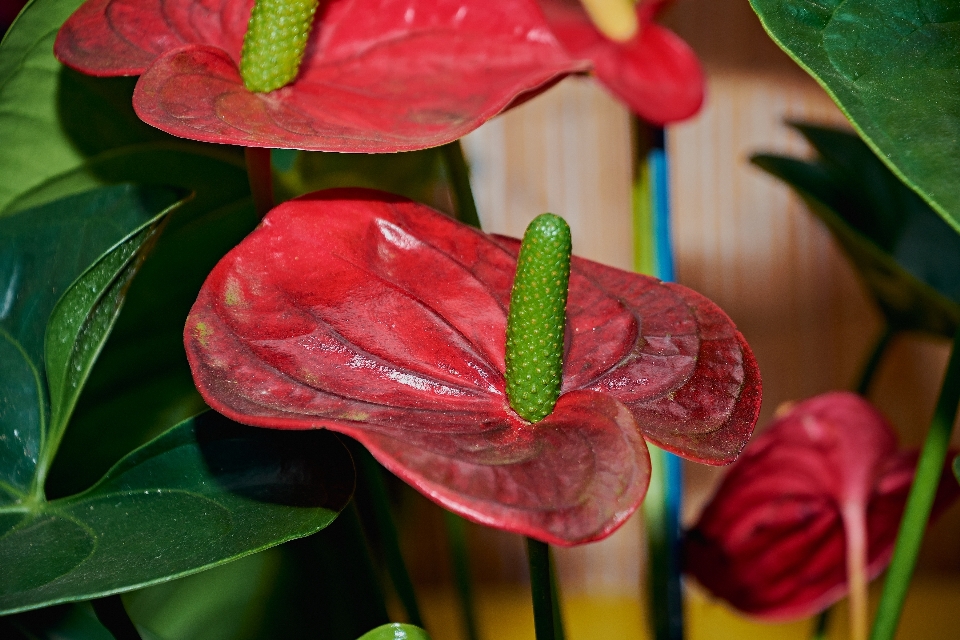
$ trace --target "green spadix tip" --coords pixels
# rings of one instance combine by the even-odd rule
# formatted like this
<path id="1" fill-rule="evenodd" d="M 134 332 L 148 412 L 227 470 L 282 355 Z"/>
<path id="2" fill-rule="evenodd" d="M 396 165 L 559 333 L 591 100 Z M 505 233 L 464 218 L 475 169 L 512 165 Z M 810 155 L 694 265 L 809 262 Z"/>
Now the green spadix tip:
<path id="1" fill-rule="evenodd" d="M 318 5 L 318 0 L 256 0 L 250 18 L 241 53 L 240 72 L 245 85 L 250 91 L 263 93 L 278 89 L 292 82 L 298 74 Z"/>
<path id="2" fill-rule="evenodd" d="M 524 233 L 511 295 L 507 326 L 506 347 L 506 390 L 510 405 L 525 421 L 538 422 L 551 413 L 560 395 L 571 247 L 570 228 L 560 216 L 547 213 L 534 218 Z"/>

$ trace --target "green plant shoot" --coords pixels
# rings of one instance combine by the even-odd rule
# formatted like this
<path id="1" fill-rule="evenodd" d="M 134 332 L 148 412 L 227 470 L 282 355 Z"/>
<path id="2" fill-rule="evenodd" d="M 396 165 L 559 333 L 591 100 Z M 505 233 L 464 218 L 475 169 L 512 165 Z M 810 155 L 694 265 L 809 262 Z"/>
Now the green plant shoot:
<path id="1" fill-rule="evenodd" d="M 569 226 L 561 217 L 547 213 L 534 218 L 524 233 L 512 290 L 507 326 L 506 351 L 506 389 L 510 405 L 522 418 L 537 423 L 551 413 L 560 395 L 567 299 L 570 267 L 571 239 Z"/>
<path id="2" fill-rule="evenodd" d="M 255 0 L 241 52 L 240 70 L 245 86 L 252 92 L 270 92 L 291 83 L 297 76 L 311 30 L 319 0 Z"/>

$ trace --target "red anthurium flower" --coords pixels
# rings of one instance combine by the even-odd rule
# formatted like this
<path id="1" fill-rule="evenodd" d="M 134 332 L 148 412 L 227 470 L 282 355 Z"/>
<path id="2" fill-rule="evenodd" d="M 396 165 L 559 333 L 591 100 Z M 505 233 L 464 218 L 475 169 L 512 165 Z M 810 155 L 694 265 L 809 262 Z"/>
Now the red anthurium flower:
<path id="1" fill-rule="evenodd" d="M 719 465 L 733 460 L 751 435 L 760 405 L 760 380 L 755 360 L 739 332 L 717 306 L 689 289 L 576 258 L 572 261 L 562 396 L 551 416 L 533 425 L 510 410 L 505 393 L 504 368 L 506 315 L 520 242 L 482 233 L 412 201 L 374 191 L 347 189 L 318 192 L 280 205 L 210 273 L 186 322 L 185 343 L 195 380 L 206 401 L 219 412 L 249 425 L 285 429 L 329 428 L 359 440 L 386 467 L 436 502 L 475 521 L 565 546 L 599 539 L 612 532 L 636 509 L 645 492 L 650 468 L 644 438 L 693 459 Z"/>
<path id="2" fill-rule="evenodd" d="M 571 72 L 586 70 L 588 63 L 567 56 L 550 33 L 534 0 L 331 0 L 321 3 L 297 80 L 284 88 L 260 95 L 246 90 L 237 66 L 253 0 L 87 0 L 62 27 L 55 45 L 55 53 L 62 62 L 84 73 L 102 76 L 142 74 L 134 95 L 134 107 L 143 120 L 174 135 L 203 141 L 262 147 L 282 147 L 345 152 L 391 152 L 436 146 L 460 138 L 525 95 L 545 88 Z"/>
<path id="3" fill-rule="evenodd" d="M 656 15 L 667 4 L 667 0 L 642 1 L 636 8 L 639 27 L 637 34 L 625 43 L 617 42 L 606 37 L 594 26 L 579 0 L 540 0 L 553 33 L 573 57 L 590 59 L 597 78 L 618 98 L 644 120 L 659 125 L 684 119 L 695 114 L 703 103 L 705 81 L 702 69 L 693 50 L 673 32 L 653 22 Z"/>
<path id="4" fill-rule="evenodd" d="M 832 392 L 798 403 L 752 442 L 726 476 L 686 541 L 686 567 L 705 587 L 740 610 L 758 617 L 775 620 L 805 617 L 819 612 L 848 593 L 848 560 L 862 549 L 863 583 L 879 574 L 889 561 L 916 465 L 917 453 L 898 451 L 895 433 L 883 416 L 860 396 L 846 392 Z M 934 508 L 936 516 L 960 493 L 957 483 L 945 473 Z"/>

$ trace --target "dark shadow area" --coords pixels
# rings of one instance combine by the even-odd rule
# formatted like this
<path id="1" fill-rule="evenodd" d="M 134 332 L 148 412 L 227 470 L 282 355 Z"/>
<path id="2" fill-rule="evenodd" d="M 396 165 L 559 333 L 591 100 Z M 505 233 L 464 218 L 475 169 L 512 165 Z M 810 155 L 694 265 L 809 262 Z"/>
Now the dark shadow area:
<path id="1" fill-rule="evenodd" d="M 244 426 L 229 420 L 212 410 L 195 418 L 196 438 L 208 469 L 222 488 L 254 500 L 296 507 L 327 507 L 338 510 L 349 501 L 355 487 L 355 473 L 351 457 L 337 435 L 326 430 L 286 431 Z"/>

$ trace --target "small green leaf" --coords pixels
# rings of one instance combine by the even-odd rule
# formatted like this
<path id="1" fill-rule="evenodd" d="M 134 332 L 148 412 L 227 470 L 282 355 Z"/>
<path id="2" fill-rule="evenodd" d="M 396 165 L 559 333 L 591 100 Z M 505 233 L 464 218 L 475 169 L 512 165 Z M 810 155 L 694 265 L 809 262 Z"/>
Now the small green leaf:
<path id="1" fill-rule="evenodd" d="M 512 288 L 506 334 L 506 372 L 507 394 L 511 407 L 526 420 L 537 423 L 552 412 L 560 395 L 566 318 L 566 307 L 570 269 L 571 238 L 569 226 L 563 219 L 552 214 L 541 214 L 531 222 L 524 233 Z"/>
<path id="2" fill-rule="evenodd" d="M 61 393 L 58 397 L 56 422 L 51 422 L 46 378 L 51 372 L 64 392 L 68 366 L 72 383 L 80 382 L 96 355 L 119 308 L 121 287 L 102 297 L 113 285 L 132 276 L 130 261 L 144 249 L 158 222 L 157 214 L 177 200 L 170 189 L 142 189 L 120 185 L 82 194 L 0 219 L 0 291 L 4 291 L 0 308 L 0 354 L 0 386 L 5 396 L 0 415 L 0 461 L 4 462 L 0 474 L 0 504 L 28 500 L 28 495 L 39 496 L 45 471 L 54 454 L 72 402 Z M 51 315 L 56 315 L 55 328 L 86 327 L 88 331 L 77 344 L 84 348 L 50 367 L 45 364 L 44 337 Z M 113 264 L 113 256 L 124 255 L 123 264 Z M 60 307 L 58 301 L 72 303 Z M 91 285 L 96 295 L 89 296 Z"/>
<path id="3" fill-rule="evenodd" d="M 753 156 L 753 163 L 790 184 L 829 229 L 857 269 L 893 330 L 916 330 L 951 337 L 960 322 L 960 237 L 922 200 L 887 169 L 856 135 L 838 130 L 808 125 L 794 125 L 813 145 L 821 157 L 814 161 L 767 155 Z"/>
<path id="4" fill-rule="evenodd" d="M 375 628 L 362 636 L 357 640 L 430 640 L 430 636 L 423 629 L 408 624 L 396 623 L 392 623 Z"/>
<path id="5" fill-rule="evenodd" d="M 334 434 L 324 431 L 282 432 L 240 426 L 210 411 L 183 423 L 125 458 L 88 492 L 25 509 L 19 508 L 0 532 L 0 562 L 4 567 L 4 578 L 0 583 L 0 614 L 67 601 L 87 599 L 155 583 L 224 563 L 295 537 L 311 534 L 330 523 L 351 497 L 354 476 L 350 456 Z"/>
<path id="6" fill-rule="evenodd" d="M 957 188 L 956 167 L 960 165 L 960 46 L 960 4 L 952 0 L 827 0 L 813 3 L 806 0 L 750 0 L 770 36 L 827 90 L 876 154 L 909 186 L 918 192 L 955 230 L 960 231 L 960 192 Z"/>

